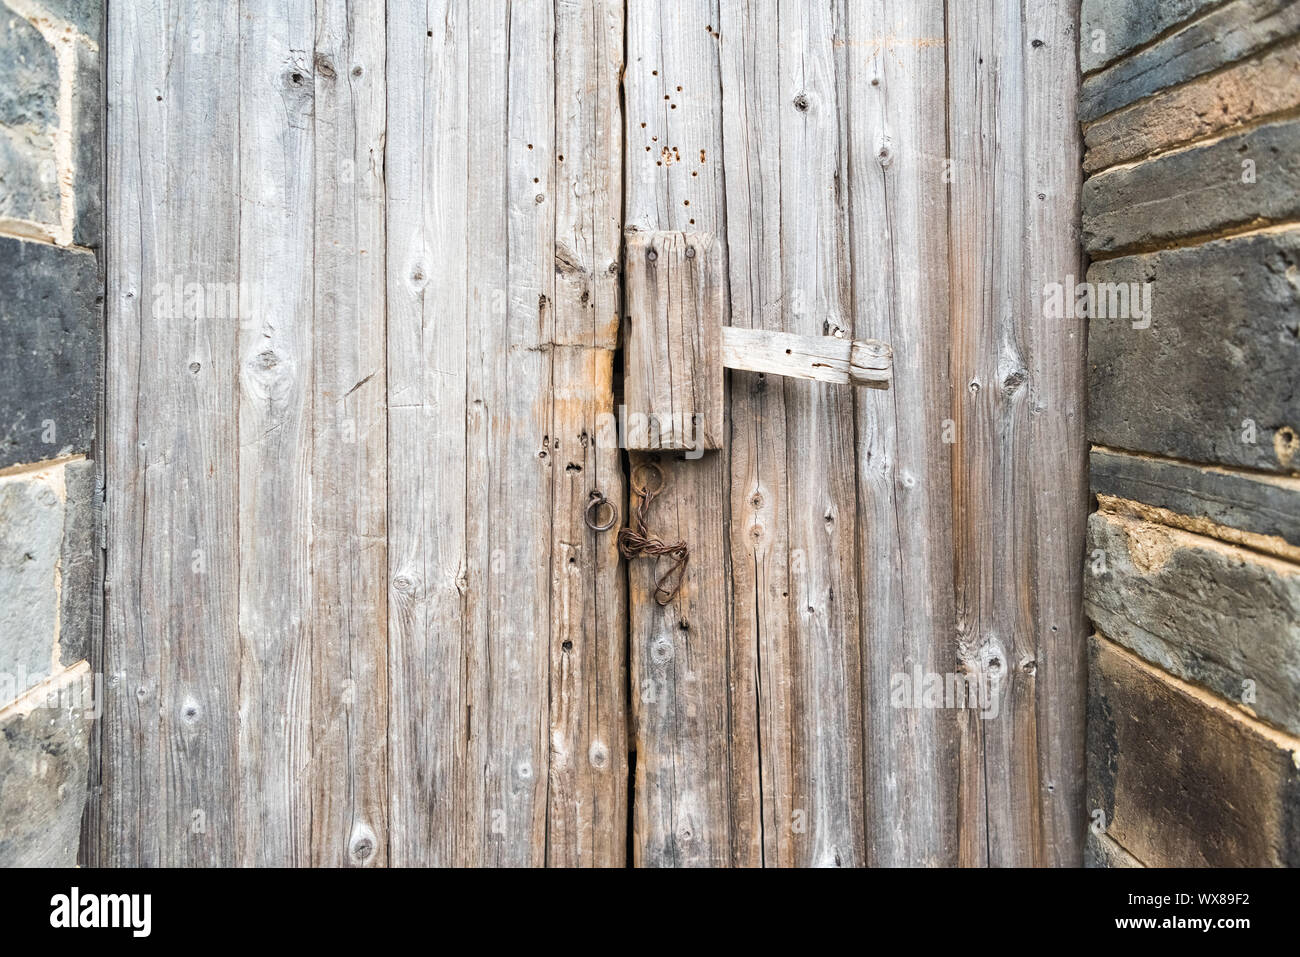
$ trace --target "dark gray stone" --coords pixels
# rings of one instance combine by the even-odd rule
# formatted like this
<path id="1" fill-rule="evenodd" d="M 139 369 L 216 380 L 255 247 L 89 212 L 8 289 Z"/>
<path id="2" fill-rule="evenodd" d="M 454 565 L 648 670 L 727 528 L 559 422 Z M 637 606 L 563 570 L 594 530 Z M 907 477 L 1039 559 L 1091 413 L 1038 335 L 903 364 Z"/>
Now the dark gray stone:
<path id="1" fill-rule="evenodd" d="M 53 16 L 71 24 L 92 41 L 99 42 L 103 32 L 103 22 L 104 0 L 36 0 L 40 7 Z"/>
<path id="2" fill-rule="evenodd" d="M 1104 834 L 1098 835 L 1090 826 L 1085 845 L 1085 868 L 1099 869 L 1120 868 L 1140 868 L 1144 866 L 1116 842 Z"/>
<path id="3" fill-rule="evenodd" d="M 1300 5 L 1293 0 L 1233 0 L 1153 43 L 1089 76 L 1083 82 L 1079 106 L 1079 119 L 1088 122 L 1165 88 L 1183 82 L 1240 59 L 1296 32 L 1300 27 Z M 1084 30 L 1080 42 L 1086 42 L 1090 32 Z"/>
<path id="4" fill-rule="evenodd" d="M 1283 483 L 1258 474 L 1226 471 L 1173 461 L 1148 458 L 1095 449 L 1091 454 L 1091 484 L 1094 493 L 1120 497 L 1255 534 L 1280 537 L 1290 544 L 1300 546 L 1300 491 L 1291 482 Z"/>
<path id="5" fill-rule="evenodd" d="M 54 51 L 33 25 L 6 7 L 0 7 L 0 55 L 0 126 L 25 126 L 41 130 L 52 130 L 58 127 L 57 107 L 59 88 L 57 59 Z"/>
<path id="6" fill-rule="evenodd" d="M 0 478 L 0 675 L 7 676 L 9 688 L 20 692 L 47 678 L 54 669 L 58 622 L 58 566 L 65 535 L 61 467 Z"/>
<path id="7" fill-rule="evenodd" d="M 80 246 L 96 249 L 101 247 L 103 239 L 103 159 L 106 148 L 104 141 L 104 90 L 100 54 L 80 43 L 77 48 L 77 64 L 73 103 L 75 114 L 74 165 L 74 211 L 73 242 Z"/>
<path id="8" fill-rule="evenodd" d="M 69 665 L 88 657 L 93 625 L 99 613 L 95 605 L 96 548 L 94 526 L 98 499 L 95 464 L 89 459 L 70 463 L 64 467 L 66 498 L 64 508 L 60 574 L 61 582 L 61 606 L 59 636 L 59 656 L 62 664 Z"/>
<path id="9" fill-rule="evenodd" d="M 0 237 L 0 467 L 90 451 L 94 431 L 102 336 L 102 285 L 96 257 L 91 253 Z"/>
<path id="10" fill-rule="evenodd" d="M 1089 73 L 1126 54 L 1174 26 L 1218 4 L 1223 0 L 1083 0 L 1080 13 L 1081 27 L 1080 65 L 1083 72 Z M 1104 50 L 1095 50 L 1094 33 L 1099 30 L 1104 33 Z"/>
<path id="11" fill-rule="evenodd" d="M 1300 216 L 1300 121 L 1292 120 L 1268 124 L 1206 145 L 1167 154 L 1133 166 L 1122 166 L 1093 176 L 1084 183 L 1082 219 L 1084 243 L 1089 252 L 1117 253 L 1132 248 L 1166 243 L 1179 237 L 1202 235 L 1262 220 L 1283 220 Z M 1242 182 L 1247 175 L 1253 175 L 1253 182 Z M 1252 161 L 1253 172 L 1242 164 Z"/>
<path id="12" fill-rule="evenodd" d="M 1191 533 L 1104 512 L 1096 512 L 1088 519 L 1088 561 L 1084 584 L 1084 608 L 1100 633 L 1175 676 L 1207 688 L 1227 701 L 1246 706 L 1263 719 L 1294 734 L 1300 734 L 1300 567 Z"/>
<path id="13" fill-rule="evenodd" d="M 34 26 L 0 5 L 0 216 L 52 224 L 58 221 L 60 203 L 53 135 L 59 124 L 57 109 L 59 86 L 57 60 L 54 52 Z"/>
<path id="14" fill-rule="evenodd" d="M 84 707 L 88 685 L 88 669 L 83 665 L 62 674 L 48 689 L 64 697 L 42 698 L 35 708 L 11 707 L 0 711 L 0 867 L 71 867 L 76 864 L 82 816 L 87 792 L 90 716 Z"/>
<path id="15" fill-rule="evenodd" d="M 1202 245 L 1109 260 L 1091 265 L 1087 278 L 1093 283 L 1154 282 L 1150 328 L 1135 329 L 1129 319 L 1094 318 L 1089 321 L 1088 362 L 1089 411 L 1088 434 L 1091 442 L 1121 450 L 1140 450 L 1167 457 L 1286 473 L 1300 469 L 1300 454 L 1295 453 L 1300 424 L 1300 228 L 1209 242 Z"/>

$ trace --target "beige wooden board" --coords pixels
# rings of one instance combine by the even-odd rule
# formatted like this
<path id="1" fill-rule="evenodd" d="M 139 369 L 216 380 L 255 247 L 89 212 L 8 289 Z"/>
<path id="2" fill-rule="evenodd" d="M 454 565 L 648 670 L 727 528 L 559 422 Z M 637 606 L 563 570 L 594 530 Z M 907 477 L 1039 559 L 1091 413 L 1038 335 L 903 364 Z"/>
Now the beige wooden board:
<path id="1" fill-rule="evenodd" d="M 607 2 L 442 4 L 279 0 L 273 5 L 145 3 L 113 7 L 110 16 L 110 206 L 108 622 L 102 655 L 110 671 L 94 861 L 129 864 L 621 864 L 626 856 L 626 674 L 623 581 L 612 534 L 591 532 L 582 519 L 592 489 L 624 505 L 612 405 L 620 242 L 622 5 Z M 159 315 L 157 285 L 241 290 L 231 315 Z"/>
<path id="2" fill-rule="evenodd" d="M 1039 291 L 1079 270 L 1074 0 L 1014 8 L 993 3 L 602 0 L 280 0 L 267 4 L 145 0 L 109 8 L 109 168 L 105 702 L 91 864 L 598 865 L 784 865 L 1078 863 L 1082 846 L 1083 625 L 1079 592 L 1086 468 L 1081 429 L 1082 329 L 1042 315 Z M 708 235 L 717 278 L 682 341 L 716 321 L 716 379 L 703 394 L 711 452 L 619 450 L 619 385 L 634 328 L 621 327 L 624 234 Z M 627 520 L 650 461 L 664 480 L 646 519 L 653 535 L 691 548 L 681 595 L 660 606 L 652 593 L 669 560 L 620 560 L 613 535 L 583 521 L 596 492 Z M 998 715 L 896 704 L 896 677 L 920 673 L 1003 676 Z M 185 312 L 184 290 L 237 288 L 235 313 Z M 183 290 L 171 312 L 160 289 Z"/>
<path id="3" fill-rule="evenodd" d="M 628 426 L 627 448 L 637 450 L 697 450 L 721 448 L 723 432 L 723 364 L 720 339 L 724 312 L 724 260 L 722 244 L 711 234 L 691 232 L 650 232 L 633 230 L 628 232 L 625 243 L 624 280 L 626 329 L 624 401 Z"/>

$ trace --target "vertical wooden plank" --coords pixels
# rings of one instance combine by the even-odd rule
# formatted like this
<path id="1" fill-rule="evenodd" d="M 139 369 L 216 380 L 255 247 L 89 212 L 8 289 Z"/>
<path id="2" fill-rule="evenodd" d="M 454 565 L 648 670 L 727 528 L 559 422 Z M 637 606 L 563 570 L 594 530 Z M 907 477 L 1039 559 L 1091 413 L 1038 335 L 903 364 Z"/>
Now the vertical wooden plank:
<path id="1" fill-rule="evenodd" d="M 894 347 L 894 379 L 890 390 L 856 390 L 856 415 L 865 751 L 867 859 L 871 865 L 953 865 L 957 859 L 957 720 L 953 710 L 896 705 L 891 693 L 895 675 L 917 672 L 944 675 L 957 671 L 953 598 L 950 446 L 943 441 L 950 417 L 948 247 L 945 178 L 945 4 L 940 0 L 876 0 L 848 5 L 847 45 L 849 173 L 855 338 L 880 338 Z"/>
<path id="2" fill-rule="evenodd" d="M 298 769 L 309 767 L 311 756 L 311 660 L 308 629 L 311 604 L 310 538 L 311 524 L 311 397 L 313 385 L 313 72 L 314 6 L 311 0 L 278 0 L 241 11 L 240 29 L 239 192 L 240 277 L 248 310 L 239 335 L 239 693 L 240 862 L 248 865 L 305 864 L 310 860 L 311 802 Z"/>
<path id="3" fill-rule="evenodd" d="M 635 561 L 629 566 L 629 622 L 636 754 L 633 858 L 638 866 L 761 864 L 763 846 L 758 769 L 755 648 L 735 642 L 731 625 L 731 564 L 726 529 L 729 458 L 726 448 L 691 461 L 677 452 L 632 455 L 634 493 L 645 464 L 654 460 L 662 472 L 663 488 L 647 516 L 652 531 L 666 541 L 685 540 L 692 552 L 680 595 L 663 607 L 654 601 L 655 566 L 649 558 Z M 626 228 L 640 230 L 682 230 L 726 236 L 723 175 L 717 3 L 706 0 L 676 3 L 646 2 L 628 6 L 626 82 Z"/>
<path id="4" fill-rule="evenodd" d="M 465 600 L 467 496 L 466 451 L 467 394 L 468 142 L 469 23 L 466 0 L 387 0 L 387 221 L 388 373 L 390 765 L 390 863 L 399 866 L 447 866 L 472 862 L 461 852 L 465 822 L 481 818 L 480 792 L 465 785 L 480 772 L 466 767 L 466 741 L 473 716 L 465 691 L 470 627 Z"/>
<path id="5" fill-rule="evenodd" d="M 559 0 L 556 4 L 554 331 L 552 390 L 554 450 L 551 547 L 550 712 L 550 754 L 546 862 L 555 866 L 624 866 L 627 846 L 626 581 L 612 529 L 603 533 L 590 530 L 583 518 L 593 492 L 599 492 L 622 513 L 626 494 L 614 421 L 613 363 L 619 328 L 619 262 L 621 238 L 623 121 L 620 98 L 624 38 L 623 0 Z M 593 515 L 595 525 L 606 520 L 604 513 Z"/>
<path id="6" fill-rule="evenodd" d="M 988 0 L 949 10 L 949 121 L 954 177 L 951 191 L 953 356 L 956 433 L 954 482 L 957 618 L 963 668 L 999 691 L 996 715 L 966 714 L 962 761 L 962 861 L 969 864 L 1032 865 L 1080 861 L 1081 817 L 1083 625 L 1079 603 L 1085 468 L 1080 416 L 1083 344 L 1080 325 L 1043 320 L 1043 285 L 1079 272 L 1073 232 L 1078 200 L 1078 145 L 1073 116 L 1075 71 L 1074 4 L 1045 5 L 1031 17 L 1018 2 Z"/>
<path id="7" fill-rule="evenodd" d="M 711 234 L 684 232 L 629 232 L 625 244 L 625 312 L 628 318 L 628 337 L 625 347 L 624 395 L 627 447 L 636 450 L 686 450 L 697 454 L 722 447 L 724 373 L 721 350 L 721 316 L 723 312 L 724 249 Z"/>
<path id="8" fill-rule="evenodd" d="M 233 796 L 240 789 L 236 746 L 238 653 L 237 434 L 230 425 L 236 410 L 237 317 L 184 311 L 185 288 L 225 288 L 239 280 L 237 123 L 239 38 L 238 5 L 150 2 L 110 5 L 109 14 L 108 286 L 106 464 L 108 490 L 105 645 L 106 697 L 103 730 L 102 863 L 127 866 L 233 864 L 238 841 Z"/>
<path id="9" fill-rule="evenodd" d="M 1024 5 L 1026 109 L 1023 202 L 1026 207 L 1026 231 L 1020 239 L 1024 257 L 1023 294 L 1028 294 L 1029 456 L 1021 466 L 1033 475 L 1031 499 L 1023 504 L 1031 517 L 1032 633 L 1035 644 L 1033 663 L 1020 663 L 1021 674 L 1036 679 L 1036 724 L 1041 863 L 1052 866 L 1081 866 L 1085 840 L 1085 725 L 1088 624 L 1082 608 L 1082 566 L 1090 501 L 1086 437 L 1086 319 L 1047 319 L 1043 297 L 1050 283 L 1066 283 L 1066 277 L 1084 275 L 1076 229 L 1080 221 L 1080 133 L 1077 121 L 1079 0 L 1057 0 L 1051 3 Z"/>
<path id="10" fill-rule="evenodd" d="M 478 862 L 494 866 L 533 866 L 545 863 L 546 793 L 549 770 L 548 698 L 552 473 L 560 448 L 551 426 L 552 344 L 554 340 L 555 104 L 554 12 L 551 3 L 478 3 L 471 6 L 470 116 L 483 133 L 498 132 L 489 142 L 472 136 L 470 300 L 472 322 L 470 401 L 482 406 L 480 433 L 470 426 L 470 487 L 475 489 L 469 532 L 471 548 L 487 556 L 486 577 L 470 578 L 471 599 L 486 616 L 486 627 L 476 638 L 474 672 L 486 681 L 474 704 L 476 726 L 470 730 L 486 815 L 477 825 Z M 490 299 L 504 289 L 504 316 L 491 317 Z M 488 232 L 481 242 L 474 238 L 479 222 Z"/>
<path id="11" fill-rule="evenodd" d="M 310 645 L 311 688 L 310 763 L 301 770 L 310 789 L 311 863 L 317 866 L 386 864 L 388 843 L 387 746 L 388 678 L 387 655 L 387 465 L 384 253 L 385 13 L 382 1 L 316 0 L 315 52 L 313 57 L 315 162 L 314 334 L 312 346 L 311 572 Z"/>
<path id="12" fill-rule="evenodd" d="M 861 681 L 857 588 L 857 533 L 852 390 L 743 372 L 731 374 L 731 489 L 735 640 L 757 650 L 765 865 L 850 866 L 865 864 Z M 840 185 L 847 172 L 844 8 L 837 2 L 808 5 L 726 2 L 722 4 L 720 30 L 728 233 L 731 268 L 732 325 L 818 336 L 853 336 L 846 194 Z"/>

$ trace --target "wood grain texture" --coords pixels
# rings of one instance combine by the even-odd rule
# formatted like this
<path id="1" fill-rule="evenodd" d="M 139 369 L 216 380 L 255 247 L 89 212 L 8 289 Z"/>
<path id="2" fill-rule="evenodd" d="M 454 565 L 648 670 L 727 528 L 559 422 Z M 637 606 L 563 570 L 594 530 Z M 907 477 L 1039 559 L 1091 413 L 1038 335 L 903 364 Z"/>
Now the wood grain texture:
<path id="1" fill-rule="evenodd" d="M 314 334 L 312 344 L 311 573 L 313 577 L 309 628 L 311 681 L 311 863 L 315 866 L 385 866 L 390 842 L 388 780 L 387 420 L 384 149 L 385 127 L 385 9 L 378 0 L 317 0 L 313 65 L 315 156 Z"/>
<path id="2" fill-rule="evenodd" d="M 839 384 L 887 386 L 892 371 L 892 350 L 885 344 L 873 340 L 859 341 L 831 336 L 809 336 L 775 331 L 728 326 L 722 328 L 722 365 L 731 369 Z"/>
<path id="3" fill-rule="evenodd" d="M 1061 67 L 1073 46 L 1074 5 L 1037 6 L 1023 14 L 1006 4 L 982 3 L 949 8 L 949 132 L 954 174 L 951 197 L 954 418 L 954 503 L 957 633 L 962 669 L 997 687 L 1001 703 L 995 718 L 966 712 L 962 762 L 962 862 L 996 865 L 1078 864 L 1082 849 L 1081 807 L 1084 649 L 1078 566 L 1086 507 L 1086 457 L 1080 399 L 1085 342 L 1082 320 L 1046 319 L 1039 291 L 1080 269 L 1080 257 L 1072 233 L 1078 210 L 1078 139 L 1071 108 L 1075 94 L 1073 70 Z"/>
<path id="4" fill-rule="evenodd" d="M 724 309 L 724 249 L 715 236 L 701 233 L 661 231 L 630 231 L 625 240 L 624 281 L 626 325 L 624 400 L 629 421 L 644 421 L 644 426 L 628 428 L 627 448 L 634 450 L 698 450 L 720 448 L 723 440 L 723 362 L 720 339 Z"/>
<path id="5" fill-rule="evenodd" d="M 692 554 L 678 598 L 662 607 L 654 599 L 655 563 L 647 558 L 628 565 L 629 647 L 636 760 L 632 843 L 633 863 L 640 866 L 758 865 L 763 858 L 758 742 L 757 679 L 753 645 L 737 641 L 732 629 L 731 559 L 727 528 L 729 454 L 726 448 L 691 461 L 675 453 L 632 454 L 631 487 L 636 492 L 640 466 L 657 459 L 664 485 L 648 516 L 649 528 L 664 541 L 686 540 Z M 625 228 L 646 231 L 693 230 L 726 239 L 722 145 L 722 104 L 718 73 L 717 6 L 708 0 L 673 3 L 655 1 L 628 6 L 625 78 L 626 177 Z"/>
<path id="6" fill-rule="evenodd" d="M 553 485 L 550 595 L 550 765 L 546 863 L 555 866 L 624 866 L 627 854 L 628 751 L 627 738 L 626 577 L 612 532 L 590 530 L 583 517 L 593 491 L 622 508 L 627 495 L 617 438 L 605 427 L 614 417 L 614 355 L 618 343 L 622 186 L 623 119 L 619 89 L 623 59 L 623 0 L 566 0 L 556 5 L 556 96 L 554 288 L 555 313 L 552 388 Z"/>
<path id="7" fill-rule="evenodd" d="M 893 708 L 890 695 L 892 676 L 914 669 L 945 675 L 958 671 L 953 595 L 952 449 L 944 443 L 944 423 L 951 420 L 948 209 L 944 176 L 947 141 L 945 25 L 942 1 L 849 4 L 846 31 L 850 225 L 853 277 L 854 336 L 889 341 L 896 356 L 891 389 L 856 391 L 855 427 L 863 696 L 867 863 L 885 866 L 952 865 L 958 862 L 958 723 L 953 710 Z"/>
<path id="8" fill-rule="evenodd" d="M 231 318 L 199 320 L 167 308 L 158 295 L 177 275 L 189 282 L 228 283 L 239 280 L 238 129 L 240 23 L 238 5 L 114 4 L 109 20 L 109 103 L 106 475 L 108 484 L 105 649 L 105 711 L 102 724 L 102 809 L 97 864 L 128 866 L 191 866 L 235 863 L 241 845 L 237 797 L 242 788 L 238 748 L 239 702 L 238 383 L 238 322 Z M 188 42 L 193 31 L 204 37 L 201 44 Z"/>
<path id="9" fill-rule="evenodd" d="M 114 123 L 110 433 L 109 625 L 103 655 L 111 670 L 99 832 L 103 863 L 252 864 L 623 864 L 627 797 L 624 588 L 613 537 L 589 531 L 582 519 L 592 489 L 624 502 L 616 437 L 602 426 L 613 417 L 613 357 L 618 327 L 622 7 L 607 1 L 478 5 L 282 0 L 272 9 L 201 10 L 190 4 L 118 8 L 112 20 Z M 159 286 L 170 290 L 173 280 L 241 288 L 232 315 L 158 314 Z"/>
<path id="10" fill-rule="evenodd" d="M 248 313 L 240 324 L 237 351 L 239 367 L 237 476 L 239 481 L 237 518 L 239 611 L 238 650 L 238 861 L 257 866 L 310 861 L 311 825 L 308 777 L 297 770 L 311 767 L 312 713 L 310 640 L 312 569 L 309 539 L 312 526 L 311 435 L 314 323 L 314 93 L 312 56 L 315 11 L 309 0 L 278 0 L 257 17 L 240 16 L 239 75 L 239 278 L 247 291 Z"/>
<path id="11" fill-rule="evenodd" d="M 768 866 L 856 866 L 866 862 L 863 797 L 861 701 L 851 389 L 766 375 L 762 369 L 731 375 L 731 487 L 734 641 L 752 651 L 761 765 L 763 861 Z M 721 53 L 727 226 L 733 334 L 742 340 L 798 336 L 847 345 L 852 336 L 847 210 L 841 184 L 845 159 L 844 4 L 723 3 L 714 30 Z"/>

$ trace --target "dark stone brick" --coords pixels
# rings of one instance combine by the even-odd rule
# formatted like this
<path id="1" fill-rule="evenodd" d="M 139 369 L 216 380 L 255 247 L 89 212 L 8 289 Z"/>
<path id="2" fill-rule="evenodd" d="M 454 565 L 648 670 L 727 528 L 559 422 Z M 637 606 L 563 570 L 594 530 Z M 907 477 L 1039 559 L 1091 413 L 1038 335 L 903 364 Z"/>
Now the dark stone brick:
<path id="1" fill-rule="evenodd" d="M 69 463 L 64 470 L 66 497 L 63 518 L 63 534 L 61 554 L 61 606 L 59 636 L 59 657 L 64 666 L 69 665 L 88 657 L 94 621 L 99 613 L 95 605 L 95 580 L 96 564 L 94 527 L 98 501 L 95 464 L 90 460 Z"/>
<path id="2" fill-rule="evenodd" d="M 101 247 L 103 239 L 103 159 L 105 151 L 104 136 L 104 91 L 100 53 L 78 44 L 76 77 L 74 88 L 75 131 L 74 148 L 74 181 L 75 219 L 73 229 L 73 242 L 80 246 L 97 249 Z"/>
<path id="3" fill-rule="evenodd" d="M 102 335 L 102 287 L 98 264 L 93 253 L 0 237 L 0 467 L 90 451 L 94 431 Z"/>
<path id="4" fill-rule="evenodd" d="M 58 221 L 60 204 L 53 134 L 58 128 L 57 106 L 59 87 L 57 60 L 54 52 L 34 26 L 0 5 L 0 216 L 52 224 Z"/>
<path id="5" fill-rule="evenodd" d="M 98 43 L 103 31 L 103 22 L 104 0 L 37 0 L 40 7 L 53 16 L 71 24 L 85 36 Z"/>
<path id="6" fill-rule="evenodd" d="M 80 836 L 80 825 L 87 791 L 90 718 L 84 708 L 90 687 L 88 669 L 84 664 L 61 674 L 47 689 L 55 694 L 48 698 L 43 696 L 32 708 L 32 695 L 25 703 L 0 710 L 0 867 L 73 867 L 76 862 Z"/>

